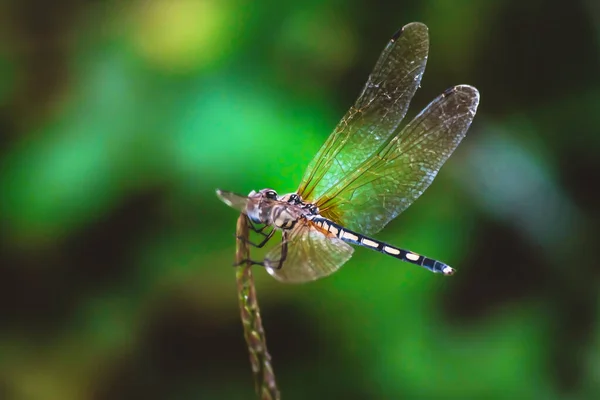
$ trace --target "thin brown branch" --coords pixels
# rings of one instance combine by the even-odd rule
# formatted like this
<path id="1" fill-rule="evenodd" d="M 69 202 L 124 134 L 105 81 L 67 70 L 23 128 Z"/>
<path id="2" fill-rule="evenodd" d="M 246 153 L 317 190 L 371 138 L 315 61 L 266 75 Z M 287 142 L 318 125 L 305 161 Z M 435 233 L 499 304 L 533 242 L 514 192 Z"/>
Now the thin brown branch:
<path id="1" fill-rule="evenodd" d="M 262 324 L 258 302 L 252 273 L 251 264 L 248 262 L 236 268 L 236 276 L 238 291 L 238 296 L 244 333 L 249 352 L 250 360 L 255 382 L 255 389 L 260 399 L 267 400 L 279 400 L 280 396 L 271 362 L 271 357 L 267 349 L 265 333 Z M 247 242 L 238 238 L 249 238 L 249 230 L 246 215 L 241 214 L 237 221 L 236 236 L 238 236 L 236 250 L 236 265 L 250 258 L 249 249 Z"/>

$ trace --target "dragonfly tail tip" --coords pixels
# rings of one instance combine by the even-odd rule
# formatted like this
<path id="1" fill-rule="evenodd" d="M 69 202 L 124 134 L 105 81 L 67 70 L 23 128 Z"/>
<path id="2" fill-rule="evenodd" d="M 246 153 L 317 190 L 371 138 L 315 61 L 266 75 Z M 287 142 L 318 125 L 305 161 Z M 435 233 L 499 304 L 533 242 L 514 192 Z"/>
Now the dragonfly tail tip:
<path id="1" fill-rule="evenodd" d="M 454 274 L 456 270 L 449 266 L 445 266 L 442 270 L 442 273 L 447 276 L 450 276 Z"/>

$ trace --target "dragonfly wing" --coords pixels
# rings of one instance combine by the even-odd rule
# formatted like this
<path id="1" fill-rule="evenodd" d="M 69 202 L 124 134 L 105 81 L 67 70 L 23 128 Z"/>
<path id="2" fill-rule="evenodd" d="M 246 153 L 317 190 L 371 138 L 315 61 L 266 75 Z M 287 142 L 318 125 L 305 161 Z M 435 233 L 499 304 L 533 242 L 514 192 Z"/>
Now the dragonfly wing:
<path id="1" fill-rule="evenodd" d="M 269 274 L 281 282 L 298 283 L 312 281 L 331 274 L 339 269 L 352 256 L 354 249 L 349 245 L 328 232 L 326 232 L 308 220 L 300 220 L 292 230 L 284 233 L 282 243 L 268 252 L 265 259 L 265 265 Z M 281 259 L 283 264 L 278 268 Z"/>
<path id="2" fill-rule="evenodd" d="M 246 206 L 250 200 L 247 196 L 242 195 L 231 192 L 221 190 L 217 189 L 216 193 L 219 198 L 226 204 L 231 207 L 241 212 L 245 212 Z"/>
<path id="3" fill-rule="evenodd" d="M 442 166 L 464 137 L 475 115 L 479 101 L 479 93 L 475 88 L 467 85 L 459 85 L 449 89 L 434 100 L 387 144 L 353 172 L 348 174 L 341 182 L 328 190 L 322 197 L 316 200 L 322 215 L 351 229 L 367 234 L 376 233 L 417 199 L 431 183 Z"/>
<path id="4" fill-rule="evenodd" d="M 403 27 L 390 41 L 382 53 L 359 97 L 356 102 L 345 115 L 311 162 L 306 171 L 297 192 L 306 201 L 319 198 L 338 183 L 347 174 L 375 153 L 383 144 L 387 142 L 406 114 L 410 102 L 419 85 L 426 65 L 429 43 L 427 26 L 420 23 L 412 23 Z"/>

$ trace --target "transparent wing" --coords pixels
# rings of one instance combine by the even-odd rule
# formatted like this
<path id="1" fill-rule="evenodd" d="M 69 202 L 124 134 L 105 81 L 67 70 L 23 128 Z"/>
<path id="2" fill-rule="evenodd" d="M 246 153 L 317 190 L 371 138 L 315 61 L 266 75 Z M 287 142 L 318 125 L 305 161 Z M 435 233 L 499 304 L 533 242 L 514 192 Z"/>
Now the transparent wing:
<path id="1" fill-rule="evenodd" d="M 351 229 L 366 234 L 376 233 L 417 199 L 431 183 L 442 166 L 464 137 L 475 115 L 479 101 L 479 93 L 475 88 L 465 85 L 459 85 L 449 89 L 433 101 L 388 143 L 351 173 L 316 200 L 322 215 Z"/>
<path id="2" fill-rule="evenodd" d="M 387 142 L 406 114 L 410 102 L 420 83 L 426 64 L 429 44 L 427 27 L 420 23 L 412 23 L 403 27 L 390 41 L 382 53 L 362 92 L 356 102 L 345 115 L 311 162 L 306 171 L 297 192 L 306 201 L 317 199 L 340 182 L 343 178 L 376 152 L 383 144 Z"/>
<path id="3" fill-rule="evenodd" d="M 226 204 L 231 207 L 241 212 L 245 212 L 246 206 L 250 200 L 247 196 L 242 195 L 231 192 L 221 190 L 217 188 L 216 192 L 217 196 Z"/>
<path id="4" fill-rule="evenodd" d="M 322 230 L 312 222 L 302 219 L 296 225 L 290 232 L 284 232 L 282 243 L 268 252 L 265 259 L 265 265 L 269 274 L 281 282 L 298 283 L 316 280 L 337 271 L 344 263 L 350 259 L 354 250 L 351 246 L 329 233 Z M 284 260 L 280 269 L 275 268 L 282 259 Z"/>

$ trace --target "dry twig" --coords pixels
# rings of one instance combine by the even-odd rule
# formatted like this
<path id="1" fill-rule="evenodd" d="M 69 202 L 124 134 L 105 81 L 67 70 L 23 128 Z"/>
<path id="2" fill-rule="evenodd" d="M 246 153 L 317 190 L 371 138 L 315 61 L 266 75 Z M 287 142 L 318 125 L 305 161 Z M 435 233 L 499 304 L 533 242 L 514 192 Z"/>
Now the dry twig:
<path id="1" fill-rule="evenodd" d="M 249 351 L 250 360 L 255 382 L 256 393 L 262 400 L 280 400 L 280 395 L 271 363 L 271 357 L 267 349 L 265 333 L 262 324 L 250 262 L 236 268 L 236 277 L 241 317 L 245 337 Z M 250 258 L 248 243 L 240 238 L 248 239 L 249 231 L 246 215 L 241 214 L 237 221 L 236 234 L 237 238 L 236 253 L 236 265 Z"/>

